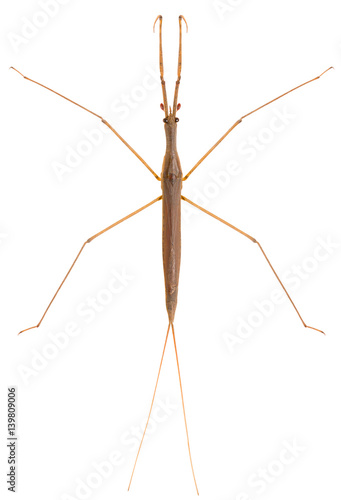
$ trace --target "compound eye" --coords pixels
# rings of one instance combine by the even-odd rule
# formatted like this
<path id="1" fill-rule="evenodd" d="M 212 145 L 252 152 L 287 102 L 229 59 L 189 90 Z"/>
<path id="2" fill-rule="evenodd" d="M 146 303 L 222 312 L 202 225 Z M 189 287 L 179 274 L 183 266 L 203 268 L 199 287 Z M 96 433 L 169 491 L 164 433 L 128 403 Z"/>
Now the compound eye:
<path id="1" fill-rule="evenodd" d="M 177 116 L 175 119 L 175 122 L 179 122 L 179 118 Z"/>
<path id="2" fill-rule="evenodd" d="M 164 118 L 163 121 L 164 123 L 168 123 L 168 119 L 166 118 Z"/>

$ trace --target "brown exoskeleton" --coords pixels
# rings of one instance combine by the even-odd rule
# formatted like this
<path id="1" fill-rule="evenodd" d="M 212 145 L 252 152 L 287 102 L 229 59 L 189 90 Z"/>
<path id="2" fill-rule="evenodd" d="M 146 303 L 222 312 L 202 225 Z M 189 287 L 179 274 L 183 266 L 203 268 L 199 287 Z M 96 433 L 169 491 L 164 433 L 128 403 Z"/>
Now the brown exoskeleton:
<path id="1" fill-rule="evenodd" d="M 177 303 L 181 248 L 181 201 L 185 201 L 195 207 L 243 235 L 258 246 L 294 308 L 304 326 L 323 333 L 321 330 L 307 325 L 304 321 L 286 289 L 273 267 L 259 242 L 253 237 L 191 201 L 181 194 L 183 184 L 199 165 L 244 119 L 257 111 L 298 88 L 320 78 L 329 68 L 320 75 L 294 88 L 248 113 L 236 121 L 227 131 L 193 167 L 187 174 L 183 176 L 176 143 L 178 118 L 177 113 L 181 107 L 178 101 L 178 94 L 181 76 L 182 56 L 182 21 L 186 22 L 183 16 L 179 16 L 179 48 L 177 77 L 172 108 L 168 103 L 163 65 L 162 40 L 162 16 L 158 16 L 154 24 L 159 20 L 159 59 L 161 83 L 163 98 L 161 108 L 164 112 L 165 116 L 163 120 L 166 138 L 166 149 L 162 167 L 161 178 L 153 170 L 104 118 L 68 98 L 41 84 L 25 76 L 17 70 L 24 78 L 53 92 L 99 118 L 130 150 L 161 183 L 162 194 L 149 203 L 97 233 L 85 241 L 71 266 L 45 311 L 38 324 L 21 332 L 34 328 L 39 327 L 51 305 L 86 245 L 102 234 L 128 219 L 162 199 L 162 212 L 163 226 L 162 230 L 163 248 L 163 261 L 165 285 L 166 306 L 169 322 L 157 378 L 149 413 L 132 472 L 128 489 L 130 488 L 137 461 L 145 435 L 153 405 L 170 329 L 173 337 L 179 379 L 190 461 L 196 490 L 198 492 L 191 455 L 179 363 L 174 330 L 174 320 Z"/>

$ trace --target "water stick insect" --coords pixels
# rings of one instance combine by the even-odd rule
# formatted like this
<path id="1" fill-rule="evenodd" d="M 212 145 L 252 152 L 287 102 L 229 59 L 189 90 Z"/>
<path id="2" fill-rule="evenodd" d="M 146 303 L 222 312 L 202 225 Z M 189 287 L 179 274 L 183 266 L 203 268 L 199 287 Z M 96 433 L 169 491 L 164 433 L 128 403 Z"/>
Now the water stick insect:
<path id="1" fill-rule="evenodd" d="M 21 331 L 20 333 L 40 326 L 45 316 L 81 254 L 86 246 L 101 235 L 158 202 L 162 200 L 162 251 L 165 288 L 166 309 L 168 316 L 168 326 L 155 386 L 147 420 L 136 457 L 129 483 L 128 490 L 130 489 L 134 473 L 152 410 L 166 347 L 170 332 L 172 336 L 175 351 L 185 427 L 187 439 L 189 458 L 196 490 L 199 495 L 191 453 L 178 354 L 174 326 L 174 321 L 177 303 L 179 281 L 181 246 L 181 207 L 182 201 L 189 204 L 244 236 L 257 245 L 295 310 L 304 327 L 323 333 L 323 331 L 306 324 L 289 294 L 272 265 L 261 245 L 254 237 L 193 202 L 182 194 L 183 182 L 187 180 L 211 152 L 245 119 L 259 110 L 299 88 L 318 79 L 331 68 L 326 70 L 318 76 L 297 86 L 242 116 L 225 133 L 191 169 L 187 174 L 183 175 L 177 149 L 177 127 L 179 120 L 177 114 L 180 109 L 178 101 L 178 95 L 181 77 L 182 61 L 182 28 L 184 22 L 188 31 L 187 22 L 183 16 L 179 16 L 179 46 L 177 72 L 177 79 L 175 85 L 173 103 L 169 106 L 164 75 L 162 40 L 162 16 L 157 16 L 153 28 L 159 20 L 159 66 L 163 101 L 160 106 L 164 114 L 163 120 L 166 139 L 166 149 L 163 161 L 161 176 L 159 176 L 104 118 L 72 100 L 42 84 L 25 76 L 16 69 L 12 68 L 27 80 L 39 85 L 87 111 L 102 121 L 127 147 L 143 164 L 161 185 L 162 194 L 140 208 L 95 234 L 84 242 L 71 266 L 51 300 L 37 325 Z"/>

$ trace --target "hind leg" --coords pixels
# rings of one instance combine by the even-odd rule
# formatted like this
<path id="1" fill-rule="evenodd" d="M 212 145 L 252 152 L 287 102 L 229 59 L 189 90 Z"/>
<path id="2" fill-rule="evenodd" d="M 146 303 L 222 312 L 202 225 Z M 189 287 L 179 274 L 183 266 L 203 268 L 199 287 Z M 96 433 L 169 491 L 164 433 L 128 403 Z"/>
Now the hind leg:
<path id="1" fill-rule="evenodd" d="M 53 302 L 64 283 L 69 275 L 76 262 L 80 256 L 85 246 L 99 236 L 103 234 L 114 227 L 123 222 L 162 199 L 162 196 L 160 196 L 151 202 L 132 213 L 109 226 L 103 230 L 97 233 L 85 241 L 68 271 L 61 283 L 50 302 L 43 314 L 38 324 L 32 327 L 27 328 L 18 333 L 19 334 L 31 329 L 39 327 L 43 320 L 46 314 Z"/>
<path id="2" fill-rule="evenodd" d="M 270 262 L 261 245 L 256 239 L 245 232 L 239 229 L 233 225 L 217 216 L 206 210 L 185 197 L 181 196 L 182 199 L 188 203 L 194 206 L 200 210 L 205 213 L 226 225 L 248 238 L 251 241 L 257 244 L 262 253 L 281 286 L 286 294 L 291 303 L 300 319 L 304 327 L 315 330 L 324 334 L 323 331 L 311 326 L 308 326 L 304 321 L 296 306 L 272 265 Z"/>

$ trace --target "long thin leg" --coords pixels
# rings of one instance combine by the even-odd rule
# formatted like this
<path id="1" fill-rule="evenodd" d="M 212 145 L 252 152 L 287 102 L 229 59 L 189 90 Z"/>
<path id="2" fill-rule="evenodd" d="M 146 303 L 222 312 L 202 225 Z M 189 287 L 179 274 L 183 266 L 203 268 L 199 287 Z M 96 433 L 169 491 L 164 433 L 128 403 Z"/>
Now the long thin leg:
<path id="1" fill-rule="evenodd" d="M 44 85 L 23 75 L 20 71 L 13 67 L 9 68 L 14 70 L 18 73 L 25 79 L 34 83 L 50 91 L 72 103 L 95 116 L 101 120 L 128 148 L 144 165 L 154 176 L 157 180 L 161 181 L 161 179 L 152 169 L 142 158 L 118 133 L 104 118 L 81 105 L 59 93 Z"/>
<path id="2" fill-rule="evenodd" d="M 183 196 L 181 196 L 182 199 L 200 210 L 226 225 L 243 235 L 258 245 L 261 251 L 280 284 L 287 296 L 299 317 L 304 327 L 312 329 L 322 333 L 325 335 L 323 331 L 313 327 L 307 325 L 304 321 L 298 310 L 286 289 L 275 270 L 270 262 L 261 245 L 256 239 L 245 232 L 239 229 L 233 225 L 210 212 Z"/>
<path id="3" fill-rule="evenodd" d="M 195 485 L 198 496 L 200 494 L 199 493 L 197 485 L 193 466 L 191 454 L 189 438 L 187 422 L 185 409 L 183 392 L 181 379 L 179 362 L 177 349 L 175 336 L 174 327 L 173 323 L 171 324 L 172 330 L 173 338 L 176 357 L 177 365 L 179 380 L 181 394 L 183 411 L 184 418 L 186 431 L 188 448 L 190 461 Z"/>
<path id="4" fill-rule="evenodd" d="M 186 32 L 188 32 L 188 27 L 187 22 L 184 16 L 180 15 L 179 18 L 179 45 L 178 64 L 178 68 L 177 79 L 175 87 L 173 106 L 173 113 L 175 117 L 177 109 L 178 101 L 178 94 L 180 83 L 181 78 L 182 60 L 182 20 L 185 22 L 186 26 Z"/>
<path id="5" fill-rule="evenodd" d="M 128 492 L 129 491 L 132 481 L 137 462 L 140 452 L 145 435 L 147 429 L 151 414 L 155 398 L 157 388 L 160 375 L 163 361 L 166 347 L 169 334 L 170 326 L 170 322 L 168 326 L 168 327 L 165 341 L 162 354 L 161 361 L 159 367 L 157 378 L 153 395 L 149 413 L 141 441 L 139 447 L 135 461 L 129 484 L 128 488 Z"/>
<path id="6" fill-rule="evenodd" d="M 194 166 L 183 178 L 183 180 L 187 180 L 188 178 L 194 171 L 211 152 L 224 140 L 226 136 L 230 134 L 234 128 L 241 123 L 243 119 L 247 117 L 266 106 L 272 103 L 286 95 L 301 87 L 310 83 L 320 78 L 324 74 L 334 67 L 330 67 L 318 76 L 308 81 L 301 84 L 270 101 L 257 108 L 243 116 L 232 125 L 228 130 L 209 150 Z"/>
<path id="7" fill-rule="evenodd" d="M 19 334 L 31 329 L 39 327 L 43 320 L 46 314 L 64 283 L 66 280 L 75 264 L 83 250 L 85 246 L 96 238 L 114 227 L 130 218 L 140 212 L 162 199 L 162 195 L 158 197 L 149 203 L 125 217 L 92 236 L 84 242 L 81 248 L 72 264 L 53 297 L 40 320 L 38 324 L 32 327 L 23 330 L 19 332 Z"/>
<path id="8" fill-rule="evenodd" d="M 159 57 L 160 77 L 163 96 L 163 108 L 165 113 L 165 117 L 169 116 L 168 115 L 168 104 L 166 88 L 166 84 L 164 78 L 163 52 L 162 47 L 162 17 L 160 14 L 156 19 L 153 26 L 153 30 L 155 33 L 155 26 L 158 20 L 159 20 Z"/>

